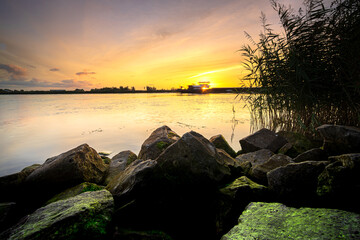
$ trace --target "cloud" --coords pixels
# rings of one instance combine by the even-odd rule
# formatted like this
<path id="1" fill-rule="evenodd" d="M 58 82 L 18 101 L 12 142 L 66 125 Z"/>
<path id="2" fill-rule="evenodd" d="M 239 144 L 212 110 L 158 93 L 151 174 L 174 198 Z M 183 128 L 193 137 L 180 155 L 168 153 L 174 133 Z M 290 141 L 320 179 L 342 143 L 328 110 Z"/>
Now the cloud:
<path id="1" fill-rule="evenodd" d="M 48 70 L 53 72 L 57 71 L 60 71 L 60 69 L 58 68 L 52 68 Z"/>
<path id="2" fill-rule="evenodd" d="M 86 75 L 92 75 L 97 73 L 95 72 L 84 71 L 82 72 L 78 72 L 75 74 L 79 76 Z"/>
<path id="3" fill-rule="evenodd" d="M 0 88 L 20 88 L 18 87 L 27 88 L 48 88 L 46 89 L 53 88 L 84 88 L 89 87 L 93 85 L 91 82 L 87 81 L 75 81 L 74 79 L 70 79 L 62 80 L 59 82 L 52 82 L 40 80 L 36 78 L 32 78 L 31 80 L 8 80 L 0 81 Z"/>
<path id="4" fill-rule="evenodd" d="M 9 64 L 0 64 L 0 70 L 4 70 L 5 71 L 10 75 L 11 79 L 13 79 L 15 80 L 20 78 L 26 75 L 26 69 L 20 67 L 15 65 Z"/>

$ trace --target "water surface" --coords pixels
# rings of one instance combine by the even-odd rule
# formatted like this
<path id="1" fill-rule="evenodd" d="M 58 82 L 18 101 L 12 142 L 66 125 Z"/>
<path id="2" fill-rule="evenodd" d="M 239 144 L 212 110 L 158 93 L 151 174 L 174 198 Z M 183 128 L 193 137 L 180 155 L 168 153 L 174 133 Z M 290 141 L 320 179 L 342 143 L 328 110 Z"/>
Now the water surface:
<path id="1" fill-rule="evenodd" d="M 25 167 L 35 163 L 42 163 L 48 158 L 60 154 L 81 144 L 86 143 L 98 151 L 107 151 L 112 152 L 111 157 L 122 150 L 130 150 L 137 154 L 140 150 L 141 145 L 153 130 L 163 125 L 167 125 L 181 136 L 192 129 L 207 138 L 221 133 L 236 151 L 240 149 L 239 139 L 250 134 L 250 119 L 248 111 L 234 94 L 224 94 L 188 95 L 172 93 L 148 94 L 143 94 L 102 94 L 64 95 L 0 95 L 0 176 L 6 175 L 19 171 Z"/>

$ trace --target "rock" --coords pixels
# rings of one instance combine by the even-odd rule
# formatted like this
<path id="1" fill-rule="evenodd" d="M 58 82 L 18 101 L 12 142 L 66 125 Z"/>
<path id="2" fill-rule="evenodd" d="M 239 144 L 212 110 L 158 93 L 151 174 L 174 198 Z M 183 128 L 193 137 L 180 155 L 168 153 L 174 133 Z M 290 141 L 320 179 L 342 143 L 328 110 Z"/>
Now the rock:
<path id="1" fill-rule="evenodd" d="M 14 219 L 14 215 L 17 215 L 13 213 L 16 212 L 16 203 L 14 202 L 3 202 L 5 203 L 0 203 L 0 234 L 4 229 L 5 229 L 9 227 L 13 224 L 14 224 L 14 220 L 17 218 Z M 1 239 L 5 238 L 1 236 L 1 233 L 0 235 L 0 239 Z"/>
<path id="2" fill-rule="evenodd" d="M 86 144 L 83 144 L 69 151 L 54 157 L 47 159 L 43 165 L 35 170 L 27 177 L 25 181 L 30 191 L 31 188 L 32 194 L 37 194 L 49 197 L 66 189 L 67 188 L 74 186 L 83 182 L 91 182 L 101 184 L 105 173 L 107 169 L 107 167 L 97 152 Z"/>
<path id="3" fill-rule="evenodd" d="M 230 171 L 228 167 L 224 165 L 223 159 L 220 156 L 215 146 L 208 140 L 198 133 L 192 131 L 184 134 L 180 139 L 165 150 L 156 160 L 158 162 L 160 171 L 162 172 L 168 181 L 171 181 L 177 184 L 197 184 L 197 182 L 218 184 L 230 177 Z"/>
<path id="4" fill-rule="evenodd" d="M 83 193 L 75 197 L 64 200 L 57 201 L 39 209 L 27 217 L 25 221 L 14 229 L 10 235 L 9 240 L 16 239 L 16 240 L 27 239 L 105 239 L 107 232 L 107 227 L 110 222 L 114 204 L 112 196 L 109 192 L 105 190 L 90 192 Z"/>
<path id="5" fill-rule="evenodd" d="M 267 149 L 263 149 L 253 152 L 242 154 L 236 157 L 236 159 L 242 163 L 245 162 L 250 162 L 253 167 L 257 165 L 262 164 L 269 160 L 270 157 L 274 155 L 275 154 L 271 151 Z"/>
<path id="6" fill-rule="evenodd" d="M 23 196 L 24 187 L 23 184 L 25 180 L 33 171 L 41 166 L 40 164 L 34 164 L 30 166 L 25 168 L 21 171 L 20 172 L 5 176 L 1 177 L 0 178 L 0 192 L 5 193 L 0 195 L 0 201 L 16 201 Z"/>
<path id="7" fill-rule="evenodd" d="M 305 161 L 307 162 L 296 163 L 292 163 L 275 169 L 267 173 L 268 183 L 269 189 L 277 194 L 280 198 L 287 200 L 291 200 L 301 204 L 302 201 L 311 202 L 316 195 L 317 181 L 319 175 L 324 169 L 328 162 L 324 161 Z"/>
<path id="8" fill-rule="evenodd" d="M 360 222 L 360 214 L 333 209 L 315 208 L 291 208 L 279 203 L 275 203 L 253 202 L 247 206 L 246 210 L 242 214 L 239 219 L 239 223 L 220 239 L 224 240 L 247 239 L 336 239 L 360 239 L 360 234 L 359 230 Z"/>
<path id="9" fill-rule="evenodd" d="M 292 132 L 283 131 L 279 131 L 277 134 L 281 136 L 287 140 L 288 144 L 285 144 L 278 152 L 289 156 L 293 158 L 304 152 L 316 147 L 320 147 L 321 143 L 317 144 L 312 141 L 303 135 L 298 133 Z"/>
<path id="10" fill-rule="evenodd" d="M 218 230 L 220 233 L 224 233 L 230 230 L 230 228 L 236 225 L 238 217 L 244 209 L 250 202 L 264 200 L 269 199 L 268 188 L 254 182 L 245 176 L 241 176 L 243 177 L 238 178 L 227 186 L 221 189 L 220 190 L 221 194 L 220 201 L 220 210 L 218 214 Z"/>
<path id="11" fill-rule="evenodd" d="M 154 168 L 158 163 L 154 160 L 149 160 L 143 161 L 139 159 L 133 162 L 122 172 L 112 179 L 106 188 L 113 194 L 117 206 L 121 206 L 126 203 L 136 198 L 140 194 L 146 194 L 143 192 L 148 192 L 146 188 L 152 184 L 150 179 L 153 172 Z"/>
<path id="12" fill-rule="evenodd" d="M 137 158 L 136 154 L 131 151 L 122 151 L 113 157 L 110 163 L 108 170 L 107 175 L 104 181 L 104 184 L 107 185 L 116 175 L 125 170 L 125 168 L 131 164 L 131 163 L 137 159 Z"/>
<path id="13" fill-rule="evenodd" d="M 230 155 L 230 156 L 235 158 L 236 157 L 236 153 L 232 148 L 221 134 L 214 136 L 210 138 L 210 142 L 214 144 L 216 148 L 221 149 L 222 149 Z"/>
<path id="14" fill-rule="evenodd" d="M 319 176 L 318 179 L 317 194 L 323 198 L 325 203 L 329 203 L 330 207 L 334 207 L 344 209 L 351 209 L 349 210 L 360 212 L 360 205 L 359 207 L 360 198 L 359 194 L 360 190 L 360 152 L 355 154 L 346 154 L 334 157 L 330 157 L 331 162 Z"/>
<path id="15" fill-rule="evenodd" d="M 149 231 L 140 231 L 124 229 L 119 229 L 114 235 L 112 239 L 115 240 L 119 239 L 120 240 L 172 240 L 172 238 L 164 232 L 160 231 L 153 230 Z"/>
<path id="16" fill-rule="evenodd" d="M 272 170 L 282 166 L 284 166 L 293 162 L 291 158 L 288 156 L 281 154 L 276 154 L 272 156 L 267 161 L 252 168 L 250 175 L 257 181 L 262 184 L 266 185 L 268 184 L 267 177 L 267 173 Z"/>
<path id="17" fill-rule="evenodd" d="M 222 163 L 230 169 L 231 174 L 231 178 L 234 179 L 240 176 L 245 175 L 248 173 L 251 167 L 251 164 L 248 162 L 244 162 L 246 163 L 241 162 L 237 159 L 233 158 L 226 152 L 222 149 L 218 149 L 217 147 L 217 151 L 220 157 Z"/>
<path id="18" fill-rule="evenodd" d="M 143 144 L 142 143 L 141 149 L 137 158 L 145 160 L 150 159 L 154 160 L 169 146 L 173 143 L 177 141 L 180 137 L 168 127 L 167 126 L 163 126 L 159 128 L 152 132 L 148 139 L 147 138 Z"/>
<path id="19" fill-rule="evenodd" d="M 68 198 L 76 196 L 84 192 L 92 191 L 96 191 L 104 189 L 104 187 L 93 183 L 85 182 L 73 187 L 68 189 L 56 195 L 46 202 L 46 205 L 60 200 L 68 199 Z"/>
<path id="20" fill-rule="evenodd" d="M 359 152 L 360 146 L 360 129 L 358 128 L 346 126 L 338 125 L 331 125 L 327 124 L 319 127 L 317 129 L 324 140 L 324 144 L 323 146 L 325 151 L 330 155 L 337 155 L 347 153 L 354 153 Z"/>
<path id="21" fill-rule="evenodd" d="M 276 152 L 283 146 L 287 143 L 286 139 L 274 133 L 274 132 L 264 128 L 255 133 L 240 140 L 240 144 L 242 148 L 243 152 L 247 153 L 248 152 L 253 152 L 262 149 L 268 149 L 272 151 L 272 152 Z"/>
<path id="22" fill-rule="evenodd" d="M 319 148 L 314 148 L 302 153 L 292 160 L 295 162 L 313 161 L 324 161 L 328 160 L 328 158 L 327 153 L 323 150 Z"/>

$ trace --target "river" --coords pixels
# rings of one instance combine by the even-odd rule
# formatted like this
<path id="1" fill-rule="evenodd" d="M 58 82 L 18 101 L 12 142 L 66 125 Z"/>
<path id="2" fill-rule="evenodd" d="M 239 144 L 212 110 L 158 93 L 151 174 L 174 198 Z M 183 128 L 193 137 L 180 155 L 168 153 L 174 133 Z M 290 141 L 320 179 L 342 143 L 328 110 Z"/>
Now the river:
<path id="1" fill-rule="evenodd" d="M 143 93 L 141 94 L 67 94 L 45 95 L 0 95 L 0 176 L 11 174 L 35 163 L 42 163 L 48 158 L 60 154 L 81 144 L 86 143 L 98 151 L 106 151 L 111 152 L 110 157 L 124 150 L 130 150 L 137 154 L 140 150 L 142 144 L 152 131 L 165 124 L 181 136 L 192 129 L 207 138 L 221 133 L 236 152 L 240 149 L 239 140 L 250 134 L 250 117 L 248 109 L 243 107 L 243 102 L 233 94 L 205 94 L 201 95 L 193 94 L 163 93 Z"/>

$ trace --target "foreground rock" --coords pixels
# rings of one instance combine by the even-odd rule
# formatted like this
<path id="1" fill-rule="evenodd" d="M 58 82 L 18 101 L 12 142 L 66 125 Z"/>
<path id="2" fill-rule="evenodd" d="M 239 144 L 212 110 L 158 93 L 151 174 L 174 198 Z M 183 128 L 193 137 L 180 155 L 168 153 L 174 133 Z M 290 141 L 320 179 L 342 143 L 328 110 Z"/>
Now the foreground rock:
<path id="1" fill-rule="evenodd" d="M 104 186 L 100 186 L 96 184 L 92 183 L 85 182 L 68 189 L 56 195 L 46 202 L 46 205 L 60 200 L 64 200 L 69 198 L 74 197 L 82 193 L 90 191 L 96 191 L 104 189 Z"/>
<path id="2" fill-rule="evenodd" d="M 303 201 L 307 202 L 311 202 L 316 196 L 317 182 L 318 177 L 328 163 L 329 162 L 323 161 L 305 161 L 307 162 L 296 163 L 292 163 L 275 169 L 267 173 L 269 189 L 282 199 L 300 203 Z"/>
<path id="3" fill-rule="evenodd" d="M 105 190 L 101 190 L 101 191 L 89 192 L 84 193 L 72 198 L 55 202 L 37 210 L 26 218 L 27 219 L 13 230 L 9 238 L 10 239 L 18 240 L 23 239 L 105 239 L 107 232 L 107 226 L 111 220 L 111 216 L 113 212 L 113 199 L 110 193 Z"/>
<path id="4" fill-rule="evenodd" d="M 166 179 L 174 183 L 177 185 L 183 183 L 189 184 L 208 183 L 218 184 L 230 177 L 230 170 L 222 160 L 215 146 L 208 140 L 198 133 L 192 131 L 184 134 L 181 138 L 162 153 L 156 160 L 158 162 L 160 171 L 166 175 Z"/>
<path id="5" fill-rule="evenodd" d="M 128 202 L 146 193 L 147 191 L 147 186 L 151 185 L 151 178 L 154 171 L 154 167 L 157 165 L 157 161 L 151 160 L 143 161 L 139 159 L 130 164 L 124 171 L 119 174 L 108 184 L 106 188 L 111 192 L 114 197 L 116 202 L 118 202 L 117 205 L 122 206 L 120 205 Z"/>
<path id="6" fill-rule="evenodd" d="M 47 159 L 43 165 L 31 173 L 26 179 L 27 187 L 38 194 L 44 196 L 50 196 L 56 193 L 58 193 L 68 188 L 84 182 L 92 182 L 101 184 L 105 173 L 107 169 L 107 167 L 97 152 L 86 144 L 83 144 L 69 151 L 54 157 Z"/>
<path id="7" fill-rule="evenodd" d="M 286 139 L 267 129 L 263 128 L 255 133 L 240 140 L 240 144 L 244 153 L 258 151 L 256 150 L 264 149 L 268 149 L 272 151 L 272 152 L 276 152 L 283 146 L 287 143 Z"/>
<path id="8" fill-rule="evenodd" d="M 251 173 L 250 175 L 254 178 L 253 179 L 262 184 L 266 185 L 268 184 L 267 175 L 268 172 L 282 166 L 285 166 L 293 162 L 291 158 L 288 156 L 281 154 L 277 154 L 272 156 L 267 161 L 252 168 Z"/>
<path id="9" fill-rule="evenodd" d="M 125 168 L 131 164 L 131 163 L 137 159 L 137 158 L 136 154 L 131 151 L 122 151 L 113 157 L 110 163 L 106 177 L 104 181 L 105 186 L 106 185 L 117 175 L 121 172 L 125 170 Z"/>
<path id="10" fill-rule="evenodd" d="M 360 188 L 360 152 L 355 154 L 346 154 L 338 156 L 332 157 L 329 159 L 333 162 L 327 166 L 324 171 L 320 174 L 318 179 L 317 194 L 323 198 L 324 198 L 324 202 L 330 204 L 331 207 L 336 207 L 338 208 L 355 210 L 360 212 L 360 205 L 359 207 L 360 198 L 359 194 Z"/>
<path id="11" fill-rule="evenodd" d="M 240 216 L 238 225 L 231 229 L 227 234 L 222 237 L 222 240 L 249 239 L 267 239 L 271 240 L 284 239 L 360 239 L 360 233 L 359 229 L 360 225 L 360 215 L 353 213 L 334 209 L 312 208 L 291 208 L 279 203 L 271 203 L 255 202 L 248 205 L 246 209 Z"/>
<path id="12" fill-rule="evenodd" d="M 23 184 L 26 178 L 35 170 L 41 166 L 40 164 L 35 164 L 25 168 L 21 171 L 20 172 L 5 176 L 1 177 L 0 178 L 0 192 L 5 193 L 7 194 L 0 194 L 0 200 L 1 202 L 10 201 L 17 201 L 17 199 L 21 198 L 24 188 Z"/>
<path id="13" fill-rule="evenodd" d="M 321 135 L 324 139 L 324 150 L 328 152 L 330 156 L 331 155 L 337 155 L 347 153 L 354 153 L 359 152 L 360 146 L 360 129 L 358 128 L 346 126 L 336 125 L 331 125 L 327 124 L 319 127 L 317 129 Z"/>
<path id="14" fill-rule="evenodd" d="M 159 128 L 152 132 L 148 139 L 147 138 L 143 144 L 142 143 L 141 149 L 137 158 L 145 160 L 150 159 L 154 160 L 155 159 L 169 146 L 180 138 L 180 137 L 167 126 L 163 126 Z"/>
<path id="15" fill-rule="evenodd" d="M 246 162 L 250 162 L 252 166 L 253 167 L 264 163 L 269 160 L 270 157 L 274 155 L 275 154 L 271 151 L 267 149 L 262 149 L 257 151 L 244 154 L 241 154 L 235 158 L 242 163 Z"/>
<path id="16" fill-rule="evenodd" d="M 230 156 L 235 158 L 236 157 L 236 153 L 232 148 L 221 134 L 214 136 L 209 139 L 211 143 L 213 143 L 217 149 L 222 149 L 230 155 Z"/>
<path id="17" fill-rule="evenodd" d="M 229 231 L 231 227 L 237 224 L 237 220 L 239 216 L 244 209 L 250 202 L 257 201 L 264 201 L 269 200 L 270 196 L 267 187 L 256 183 L 251 180 L 245 176 L 242 176 L 220 190 L 221 194 L 220 199 L 220 210 L 218 216 L 218 232 L 223 233 Z"/>
<path id="18" fill-rule="evenodd" d="M 314 148 L 300 154 L 295 158 L 292 160 L 295 162 L 314 161 L 324 161 L 328 160 L 328 158 L 327 153 L 323 150 L 319 148 Z"/>
<path id="19" fill-rule="evenodd" d="M 289 156 L 293 158 L 297 157 L 300 154 L 313 148 L 320 147 L 322 144 L 322 142 L 312 141 L 303 135 L 297 133 L 285 131 L 281 131 L 276 134 L 285 138 L 288 143 L 284 145 L 280 150 L 279 148 L 279 153 L 281 153 Z"/>

